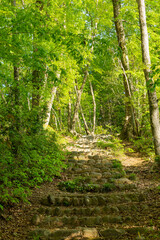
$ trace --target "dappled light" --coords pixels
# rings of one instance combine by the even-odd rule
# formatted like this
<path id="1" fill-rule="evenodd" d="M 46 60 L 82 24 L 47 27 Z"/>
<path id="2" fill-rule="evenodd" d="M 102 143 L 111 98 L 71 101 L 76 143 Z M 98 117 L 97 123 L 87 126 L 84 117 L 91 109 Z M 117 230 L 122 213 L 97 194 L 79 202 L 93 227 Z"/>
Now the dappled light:
<path id="1" fill-rule="evenodd" d="M 160 204 L 159 196 L 160 192 L 160 120 L 159 116 L 160 82 L 160 13 L 159 0 L 151 1 L 145 0 L 41 0 L 0 0 L 0 7 L 0 240 L 142 240 L 160 240 L 160 218 L 159 214 Z"/>

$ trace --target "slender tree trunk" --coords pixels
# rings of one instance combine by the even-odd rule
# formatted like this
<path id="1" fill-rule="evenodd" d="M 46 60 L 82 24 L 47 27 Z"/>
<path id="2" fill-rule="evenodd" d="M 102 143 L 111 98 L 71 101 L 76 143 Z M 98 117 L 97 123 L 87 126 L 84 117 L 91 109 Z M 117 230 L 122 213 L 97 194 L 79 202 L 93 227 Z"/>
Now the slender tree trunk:
<path id="1" fill-rule="evenodd" d="M 150 66 L 151 68 L 151 63 L 149 49 L 149 43 L 147 25 L 146 20 L 145 5 L 145 1 L 143 0 L 136 0 L 138 1 L 139 15 L 140 24 L 141 34 L 141 42 L 142 52 L 143 62 L 145 66 L 144 70 L 145 80 L 146 78 L 146 83 L 148 90 L 149 109 L 150 111 L 150 120 L 152 131 L 153 138 L 154 142 L 155 152 L 156 155 L 160 155 L 160 131 L 159 112 L 158 101 L 157 97 L 156 92 L 153 86 L 153 81 L 151 77 L 151 71 Z"/>
<path id="2" fill-rule="evenodd" d="M 33 89 L 32 98 L 32 109 L 37 108 L 39 107 L 40 103 L 40 97 L 41 99 L 40 92 L 40 74 L 39 70 L 34 70 L 32 73 L 32 85 Z"/>
<path id="3" fill-rule="evenodd" d="M 88 125 L 85 118 L 81 104 L 80 105 L 80 110 L 84 124 L 85 131 L 87 135 L 90 135 L 90 133 Z"/>
<path id="4" fill-rule="evenodd" d="M 92 133 L 94 134 L 95 133 L 96 121 L 96 104 L 95 97 L 92 84 L 91 81 L 89 81 L 90 85 L 91 95 L 92 93 L 93 105 L 93 126 Z"/>
<path id="5" fill-rule="evenodd" d="M 79 133 L 81 133 L 81 128 L 82 130 L 81 123 L 79 118 L 79 114 L 78 113 L 77 120 L 78 127 L 79 129 Z"/>
<path id="6" fill-rule="evenodd" d="M 69 96 L 68 109 L 68 131 L 72 130 L 71 129 L 71 119 L 72 109 L 71 98 L 71 94 L 69 91 Z"/>
<path id="7" fill-rule="evenodd" d="M 45 121 L 45 127 L 47 127 L 49 125 L 51 112 L 52 107 L 55 96 L 57 91 L 57 87 L 53 86 L 51 92 L 51 97 L 49 101 L 48 100 L 47 108 L 47 112 L 46 116 L 47 114 Z"/>
<path id="8" fill-rule="evenodd" d="M 58 131 L 58 124 L 59 126 L 60 131 L 61 130 L 61 126 L 60 125 L 61 125 L 58 117 L 55 110 L 54 110 L 52 106 L 53 115 L 54 113 L 55 121 L 56 128 Z"/>
<path id="9" fill-rule="evenodd" d="M 90 133 L 88 125 L 85 118 L 81 104 L 80 102 L 79 107 L 82 117 L 83 121 L 86 134 L 89 135 L 90 135 Z M 76 94 L 78 97 L 78 88 L 76 84 L 75 87 Z"/>
<path id="10" fill-rule="evenodd" d="M 119 46 L 121 51 L 121 60 L 123 68 L 123 70 L 125 74 L 123 74 L 124 80 L 125 98 L 126 96 L 125 109 L 125 121 L 121 136 L 124 138 L 129 138 L 129 136 L 136 133 L 136 127 L 135 129 L 136 124 L 135 121 L 135 117 L 133 113 L 135 111 L 131 109 L 133 108 L 133 107 L 131 99 L 131 94 L 129 93 L 132 93 L 131 89 L 131 85 L 130 76 L 125 72 L 129 70 L 129 61 L 127 48 L 125 38 L 125 34 L 122 19 L 120 19 L 121 0 L 112 0 L 113 4 L 114 17 L 116 30 L 118 41 Z"/>
<path id="11" fill-rule="evenodd" d="M 85 70 L 82 84 L 80 90 L 78 90 L 77 99 L 75 106 L 74 113 L 72 121 L 72 123 L 71 131 L 74 135 L 75 131 L 75 126 L 78 113 L 80 103 L 81 99 L 81 97 L 85 83 L 86 83 L 88 75 L 88 65 L 86 70 Z"/>

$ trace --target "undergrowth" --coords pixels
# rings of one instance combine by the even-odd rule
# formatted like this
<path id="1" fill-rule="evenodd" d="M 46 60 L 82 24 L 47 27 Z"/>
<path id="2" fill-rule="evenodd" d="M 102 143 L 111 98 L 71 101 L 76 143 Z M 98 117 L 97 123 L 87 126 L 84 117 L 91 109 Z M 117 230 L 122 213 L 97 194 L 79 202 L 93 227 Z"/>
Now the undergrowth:
<path id="1" fill-rule="evenodd" d="M 97 147 L 102 149 L 109 150 L 116 156 L 116 155 L 123 154 L 124 152 L 124 148 L 123 144 L 121 140 L 117 138 L 112 136 L 112 138 L 111 139 L 107 141 L 101 140 L 99 140 L 96 144 Z"/>
<path id="2" fill-rule="evenodd" d="M 5 141 L 1 141 L 0 146 L 0 208 L 3 209 L 4 205 L 8 204 L 12 204 L 16 203 L 20 201 L 27 201 L 27 198 L 30 194 L 32 188 L 39 185 L 45 181 L 52 181 L 53 177 L 60 174 L 65 165 L 62 160 L 64 157 L 62 152 L 59 146 L 56 141 L 56 136 L 54 132 L 41 130 L 41 132 L 33 135 L 21 134 L 15 136 L 17 142 L 17 138 L 20 141 L 15 153 L 14 145 L 9 143 Z"/>
<path id="3" fill-rule="evenodd" d="M 114 181 L 109 181 L 109 182 L 104 184 L 101 186 L 98 184 L 92 183 L 91 179 L 88 177 L 78 177 L 72 180 L 64 181 L 63 181 L 59 183 L 59 189 L 63 191 L 74 192 L 79 192 L 83 193 L 88 192 L 109 192 L 115 189 L 116 187 L 114 183 Z"/>

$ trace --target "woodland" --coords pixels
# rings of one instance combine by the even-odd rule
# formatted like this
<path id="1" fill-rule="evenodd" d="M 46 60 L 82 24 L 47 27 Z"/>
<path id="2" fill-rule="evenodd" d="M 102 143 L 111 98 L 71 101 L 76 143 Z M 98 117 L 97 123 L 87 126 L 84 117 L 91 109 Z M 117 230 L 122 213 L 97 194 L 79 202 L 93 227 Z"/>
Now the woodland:
<path id="1" fill-rule="evenodd" d="M 160 131 L 159 114 L 160 82 L 160 0 L 138 0 L 23 0 L 0 0 L 0 7 L 0 206 L 2 210 L 7 203 L 15 203 L 21 200 L 26 201 L 31 189 L 37 185 L 47 181 L 52 181 L 54 175 L 59 175 L 65 165 L 63 160 L 65 157 L 59 143 L 59 139 L 63 140 L 64 136 L 71 136 L 75 138 L 79 135 L 109 134 L 117 135 L 123 140 L 132 142 L 138 151 L 148 154 L 155 152 L 155 159 L 160 166 Z"/>

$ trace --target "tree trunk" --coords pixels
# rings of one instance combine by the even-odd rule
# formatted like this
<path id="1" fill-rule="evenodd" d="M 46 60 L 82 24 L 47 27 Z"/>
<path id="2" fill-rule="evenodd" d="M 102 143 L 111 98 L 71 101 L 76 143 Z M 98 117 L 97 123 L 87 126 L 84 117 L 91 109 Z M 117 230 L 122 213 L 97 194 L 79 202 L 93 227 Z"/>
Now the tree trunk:
<path id="1" fill-rule="evenodd" d="M 84 124 L 85 131 L 87 135 L 90 135 L 90 131 L 89 130 L 88 125 L 85 118 L 81 104 L 80 105 L 80 110 Z"/>
<path id="2" fill-rule="evenodd" d="M 80 102 L 79 106 L 83 121 L 86 134 L 89 135 L 90 135 L 90 132 L 85 118 L 81 104 Z M 76 94 L 78 97 L 78 88 L 76 84 L 75 87 Z"/>
<path id="3" fill-rule="evenodd" d="M 96 121 L 96 104 L 95 97 L 92 85 L 91 81 L 89 81 L 90 85 L 91 95 L 92 93 L 93 105 L 93 126 L 92 133 L 94 134 L 95 133 Z"/>
<path id="4" fill-rule="evenodd" d="M 56 95 L 57 87 L 53 86 L 51 92 L 51 97 L 49 101 L 48 100 L 47 108 L 47 112 L 46 116 L 47 114 L 45 121 L 45 127 L 47 127 L 49 125 L 51 112 L 52 107 L 55 96 Z"/>
<path id="5" fill-rule="evenodd" d="M 75 131 L 75 126 L 78 113 L 80 103 L 81 99 L 81 97 L 85 83 L 86 83 L 88 75 L 88 65 L 87 68 L 84 73 L 83 82 L 81 86 L 80 90 L 78 90 L 77 97 L 76 105 L 75 106 L 74 113 L 72 121 L 71 131 L 74 135 Z"/>
<path id="6" fill-rule="evenodd" d="M 122 19 L 120 19 L 121 0 L 112 0 L 113 4 L 114 18 L 116 30 L 118 41 L 119 47 L 121 51 L 121 59 L 124 75 L 123 73 L 124 81 L 124 85 L 126 101 L 125 104 L 125 121 L 121 136 L 124 138 L 129 138 L 131 134 L 135 135 L 136 133 L 137 132 L 135 127 L 136 125 L 135 117 L 133 113 L 134 112 L 132 103 L 131 99 L 131 95 L 132 91 L 131 92 L 130 76 L 125 72 L 129 70 L 129 61 L 127 47 L 126 45 L 125 34 Z"/>
<path id="7" fill-rule="evenodd" d="M 79 133 L 81 133 L 81 128 L 82 130 L 81 123 L 79 118 L 79 114 L 78 113 L 77 120 L 78 127 L 79 129 Z"/>
<path id="8" fill-rule="evenodd" d="M 160 132 L 159 113 L 158 101 L 157 97 L 156 92 L 153 86 L 153 81 L 151 77 L 151 71 L 150 66 L 151 68 L 151 63 L 149 49 L 149 43 L 147 25 L 146 20 L 145 5 L 145 1 L 143 0 L 138 0 L 139 16 L 140 25 L 141 33 L 141 42 L 142 54 L 143 62 L 145 66 L 144 70 L 145 80 L 146 78 L 146 83 L 148 90 L 149 109 L 150 111 L 150 120 L 153 138 L 154 142 L 155 152 L 156 155 L 160 155 Z"/>
<path id="9" fill-rule="evenodd" d="M 68 131 L 72 130 L 71 129 L 71 118 L 72 110 L 71 97 L 70 98 L 71 94 L 69 91 L 69 96 L 68 109 Z"/>

